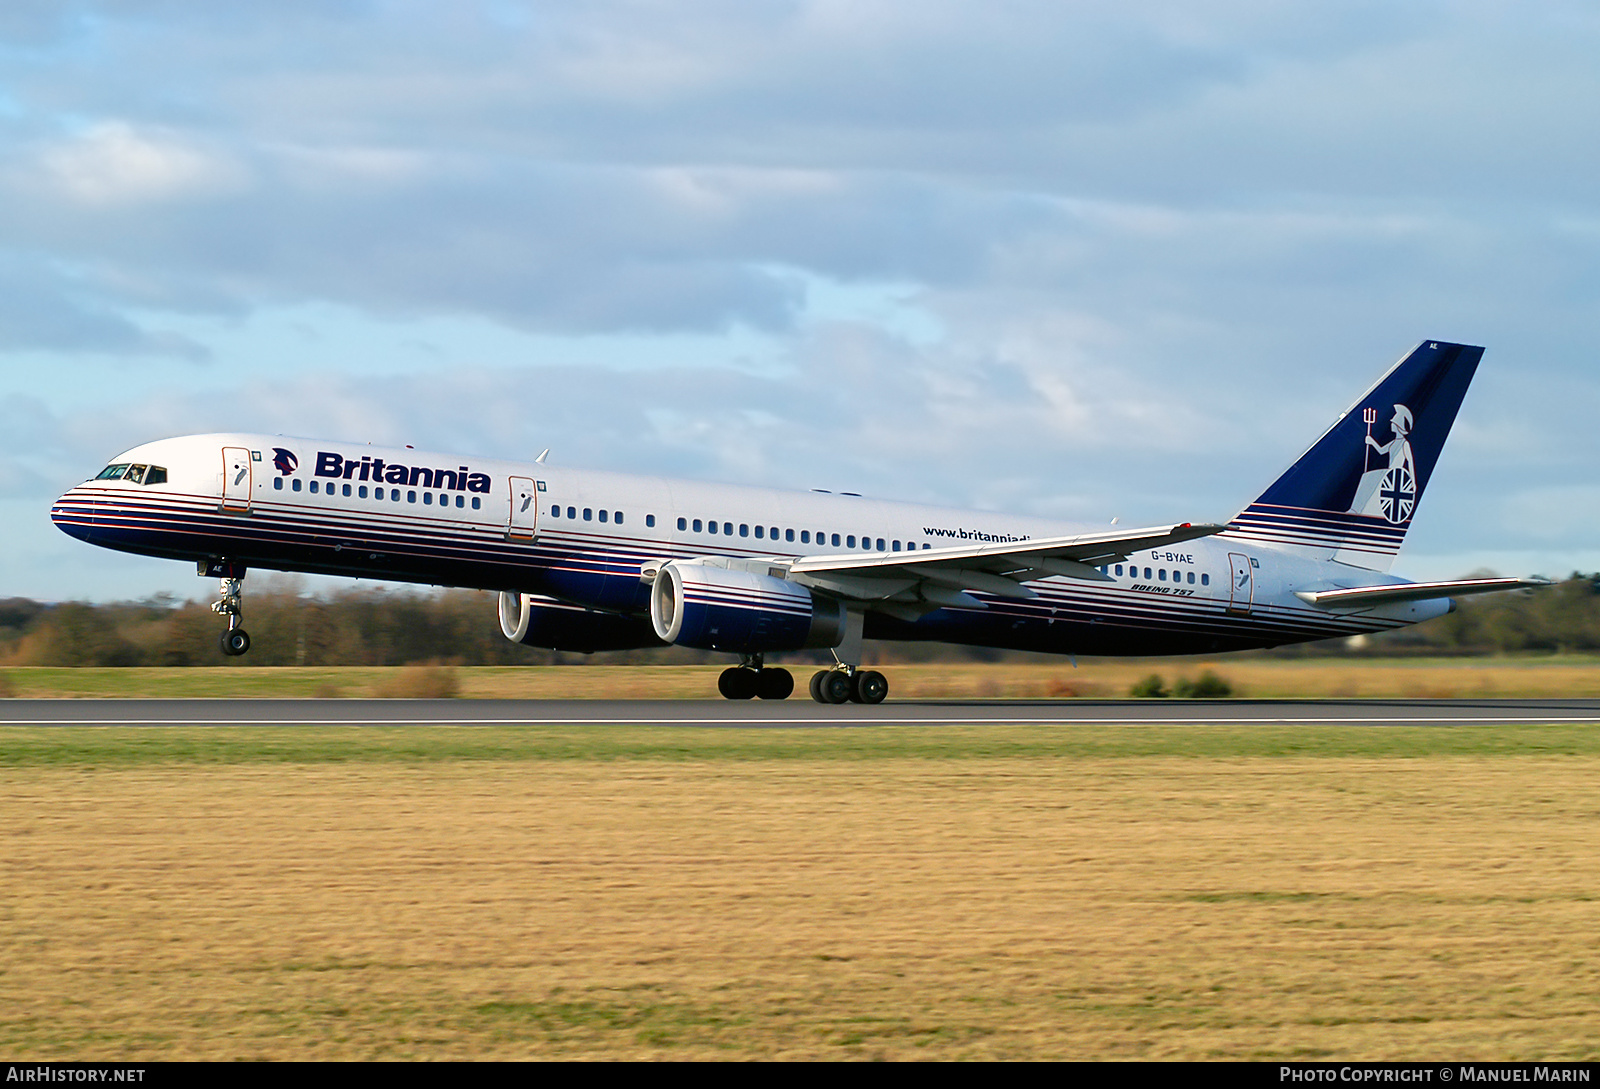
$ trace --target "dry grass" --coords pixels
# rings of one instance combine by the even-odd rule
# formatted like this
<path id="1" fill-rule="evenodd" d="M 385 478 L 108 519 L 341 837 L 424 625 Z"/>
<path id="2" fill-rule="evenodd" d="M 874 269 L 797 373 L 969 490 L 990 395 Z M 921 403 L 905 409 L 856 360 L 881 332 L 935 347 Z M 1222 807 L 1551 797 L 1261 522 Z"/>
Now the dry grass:
<path id="1" fill-rule="evenodd" d="M 1600 1044 L 1600 909 L 1595 756 L 1427 756 L 1411 758 L 1185 758 L 535 759 L 475 762 L 4 767 L 0 772 L 0 1048 L 14 1060 L 234 1058 L 1308 1058 L 1595 1059 Z"/>
<path id="2" fill-rule="evenodd" d="M 1185 659 L 1147 660 L 1084 660 L 1078 669 L 1069 662 L 894 664 L 884 666 L 894 699 L 996 698 L 1122 698 L 1139 679 L 1157 672 L 1168 687 L 1211 670 L 1232 685 L 1235 695 L 1249 698 L 1600 697 L 1600 659 L 1570 657 L 1510 659 L 1345 660 Z M 21 667 L 0 669 L 0 694 L 34 698 L 109 697 L 440 697 L 536 699 L 712 698 L 721 666 L 631 666 L 583 665 L 546 667 L 235 667 L 92 669 Z M 813 666 L 793 666 L 801 694 Z"/>
<path id="3" fill-rule="evenodd" d="M 460 693 L 460 681 L 456 668 L 437 664 L 406 666 L 393 671 L 387 671 L 373 687 L 373 694 L 379 698 L 396 699 L 439 699 L 456 698 Z"/>

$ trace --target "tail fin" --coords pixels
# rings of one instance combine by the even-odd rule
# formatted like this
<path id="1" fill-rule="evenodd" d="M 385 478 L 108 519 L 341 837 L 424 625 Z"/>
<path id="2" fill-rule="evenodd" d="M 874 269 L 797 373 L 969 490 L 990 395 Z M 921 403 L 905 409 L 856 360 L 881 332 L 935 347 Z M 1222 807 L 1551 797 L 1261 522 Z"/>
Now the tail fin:
<path id="1" fill-rule="evenodd" d="M 1484 349 L 1439 341 L 1425 341 L 1404 357 L 1334 423 L 1280 478 L 1230 522 L 1224 535 L 1301 549 L 1371 570 L 1386 571 L 1400 547 Z"/>

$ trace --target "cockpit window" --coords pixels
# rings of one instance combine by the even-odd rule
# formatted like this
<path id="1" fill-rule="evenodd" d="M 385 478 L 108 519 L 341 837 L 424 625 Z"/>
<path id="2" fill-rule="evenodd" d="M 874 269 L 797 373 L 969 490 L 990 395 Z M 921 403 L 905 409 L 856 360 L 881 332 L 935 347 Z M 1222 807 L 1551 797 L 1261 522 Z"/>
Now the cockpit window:
<path id="1" fill-rule="evenodd" d="M 93 479 L 100 480 L 112 480 L 123 479 L 134 484 L 153 485 L 167 483 L 168 477 L 167 471 L 165 467 L 123 463 L 116 463 L 108 466 Z"/>

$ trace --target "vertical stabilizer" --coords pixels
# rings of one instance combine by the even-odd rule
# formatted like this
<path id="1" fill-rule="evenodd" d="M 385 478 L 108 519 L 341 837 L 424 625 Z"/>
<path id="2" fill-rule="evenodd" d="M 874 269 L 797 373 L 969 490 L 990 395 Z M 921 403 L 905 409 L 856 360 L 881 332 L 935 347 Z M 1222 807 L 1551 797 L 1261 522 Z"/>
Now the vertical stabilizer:
<path id="1" fill-rule="evenodd" d="M 1401 545 L 1484 349 L 1439 341 L 1425 341 L 1393 367 L 1322 435 L 1286 472 L 1231 522 L 1225 536 L 1296 548 L 1372 570 L 1387 571 Z"/>

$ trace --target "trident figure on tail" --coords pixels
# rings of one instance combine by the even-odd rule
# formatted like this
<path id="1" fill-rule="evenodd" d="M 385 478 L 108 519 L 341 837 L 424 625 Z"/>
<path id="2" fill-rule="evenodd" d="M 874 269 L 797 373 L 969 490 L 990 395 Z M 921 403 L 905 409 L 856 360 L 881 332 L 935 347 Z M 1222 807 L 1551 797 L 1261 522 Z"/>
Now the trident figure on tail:
<path id="1" fill-rule="evenodd" d="M 1391 421 L 1392 437 L 1389 442 L 1380 444 L 1372 435 L 1371 430 L 1377 419 L 1377 409 L 1369 407 L 1363 410 L 1363 419 L 1367 426 L 1366 445 L 1371 448 L 1366 454 L 1363 473 L 1350 509 L 1351 513 L 1383 518 L 1390 523 L 1401 523 L 1409 520 L 1415 505 L 1417 488 L 1414 458 L 1408 437 L 1413 427 L 1413 415 L 1405 405 L 1396 403 Z M 1373 451 L 1387 456 L 1387 463 L 1374 468 L 1371 464 Z"/>

